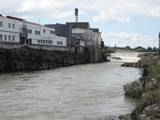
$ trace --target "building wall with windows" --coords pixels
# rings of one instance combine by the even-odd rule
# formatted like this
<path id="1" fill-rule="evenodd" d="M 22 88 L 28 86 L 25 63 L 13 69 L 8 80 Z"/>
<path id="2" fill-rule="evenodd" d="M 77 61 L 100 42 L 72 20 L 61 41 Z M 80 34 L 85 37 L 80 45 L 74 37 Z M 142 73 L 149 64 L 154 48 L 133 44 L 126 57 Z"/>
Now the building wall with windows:
<path id="1" fill-rule="evenodd" d="M 47 27 L 45 27 L 42 25 L 34 23 L 28 22 L 25 23 L 25 24 L 27 28 L 28 33 L 27 36 L 28 40 L 31 40 L 31 44 L 44 45 L 53 45 L 53 43 L 55 36 L 55 30 Z"/>
<path id="2" fill-rule="evenodd" d="M 67 45 L 67 38 L 65 37 L 55 36 L 53 43 L 55 46 L 61 46 L 66 47 Z"/>
<path id="3" fill-rule="evenodd" d="M 57 36 L 55 34 L 55 29 L 47 27 L 44 26 L 39 24 L 26 21 L 20 18 L 10 17 L 6 17 L 0 16 L 0 42 L 15 43 L 21 43 L 21 39 L 20 34 L 23 34 L 22 29 L 25 25 L 27 31 L 27 35 L 25 41 L 23 43 L 32 45 L 40 45 L 61 46 L 66 47 L 66 39 L 65 37 Z"/>
<path id="4" fill-rule="evenodd" d="M 19 43 L 20 41 L 20 36 L 19 36 L 20 34 L 20 30 L 22 26 L 22 22 L 17 20 L 7 18 L 7 17 L 0 16 L 0 42 L 16 43 Z"/>
<path id="5" fill-rule="evenodd" d="M 37 45 L 48 45 L 57 46 L 61 46 L 65 47 L 66 45 L 66 37 L 56 36 L 55 33 L 55 29 L 43 26 L 44 25 L 41 25 L 29 22 L 26 22 L 25 24 L 27 28 L 28 32 L 28 40 L 31 40 L 32 42 L 32 44 Z"/>

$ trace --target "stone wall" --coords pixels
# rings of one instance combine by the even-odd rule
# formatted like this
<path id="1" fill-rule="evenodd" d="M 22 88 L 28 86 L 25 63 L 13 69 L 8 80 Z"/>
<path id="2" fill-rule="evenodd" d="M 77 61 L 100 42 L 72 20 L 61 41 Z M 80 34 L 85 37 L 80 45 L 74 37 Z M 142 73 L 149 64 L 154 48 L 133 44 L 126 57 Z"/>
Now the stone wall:
<path id="1" fill-rule="evenodd" d="M 23 48 L 12 49 L 8 49 L 0 48 L 0 72 L 24 71 L 39 70 L 52 69 L 58 67 L 62 67 L 79 64 L 85 64 L 90 62 L 90 57 L 88 52 L 87 51 L 84 53 L 80 54 L 76 54 L 72 52 L 62 51 L 55 51 L 39 50 L 27 47 L 21 47 Z"/>

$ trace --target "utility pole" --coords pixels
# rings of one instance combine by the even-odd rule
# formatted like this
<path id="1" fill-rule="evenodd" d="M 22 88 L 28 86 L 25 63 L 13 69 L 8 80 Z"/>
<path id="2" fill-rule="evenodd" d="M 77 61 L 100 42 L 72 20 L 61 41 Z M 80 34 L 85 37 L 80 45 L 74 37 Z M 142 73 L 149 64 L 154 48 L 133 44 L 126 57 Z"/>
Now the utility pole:
<path id="1" fill-rule="evenodd" d="M 160 48 L 160 31 L 159 33 L 159 50 Z"/>
<path id="2" fill-rule="evenodd" d="M 158 41 L 158 53 L 160 56 L 160 33 L 159 31 L 159 35 L 158 38 L 159 36 Z"/>

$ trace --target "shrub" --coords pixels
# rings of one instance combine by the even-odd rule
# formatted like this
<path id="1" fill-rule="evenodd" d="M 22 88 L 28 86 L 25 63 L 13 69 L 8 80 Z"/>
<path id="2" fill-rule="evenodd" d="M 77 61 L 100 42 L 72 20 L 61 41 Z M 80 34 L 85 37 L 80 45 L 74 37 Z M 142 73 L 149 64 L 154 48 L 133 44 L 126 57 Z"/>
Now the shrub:
<path id="1" fill-rule="evenodd" d="M 152 68 L 153 77 L 156 78 L 160 83 L 159 78 L 160 80 L 160 62 L 157 63 L 157 64 L 152 67 Z"/>
<path id="2" fill-rule="evenodd" d="M 138 111 L 138 113 L 142 113 L 142 112 L 144 109 L 146 107 L 153 104 L 159 104 L 160 102 L 160 89 L 157 89 L 157 90 L 146 92 L 148 93 L 144 93 L 140 101 L 138 107 L 137 105 L 136 111 Z"/>
<path id="3" fill-rule="evenodd" d="M 130 84 L 124 85 L 124 87 L 125 95 L 136 98 L 138 98 L 142 95 L 143 91 L 143 89 L 142 84 L 138 81 L 136 81 Z"/>

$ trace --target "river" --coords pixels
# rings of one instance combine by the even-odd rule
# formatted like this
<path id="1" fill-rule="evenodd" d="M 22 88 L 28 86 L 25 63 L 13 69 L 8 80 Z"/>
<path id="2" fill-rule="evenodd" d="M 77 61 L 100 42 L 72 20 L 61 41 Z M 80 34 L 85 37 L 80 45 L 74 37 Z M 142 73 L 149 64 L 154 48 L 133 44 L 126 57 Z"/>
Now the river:
<path id="1" fill-rule="evenodd" d="M 52 70 L 40 71 L 32 72 L 28 73 L 24 72 L 14 73 L 6 73 L 0 75 L 0 120 L 105 120 L 109 119 L 109 116 L 116 116 L 129 113 L 135 108 L 136 103 L 137 102 L 124 96 L 123 85 L 138 79 L 140 77 L 140 73 L 139 69 L 134 68 L 130 68 L 120 67 L 122 63 L 129 60 L 132 61 L 137 61 L 136 53 L 125 52 L 123 53 L 116 53 L 111 56 L 118 56 L 122 57 L 122 60 L 116 61 L 116 60 L 106 63 L 93 64 L 73 66 L 72 67 L 60 68 Z"/>

